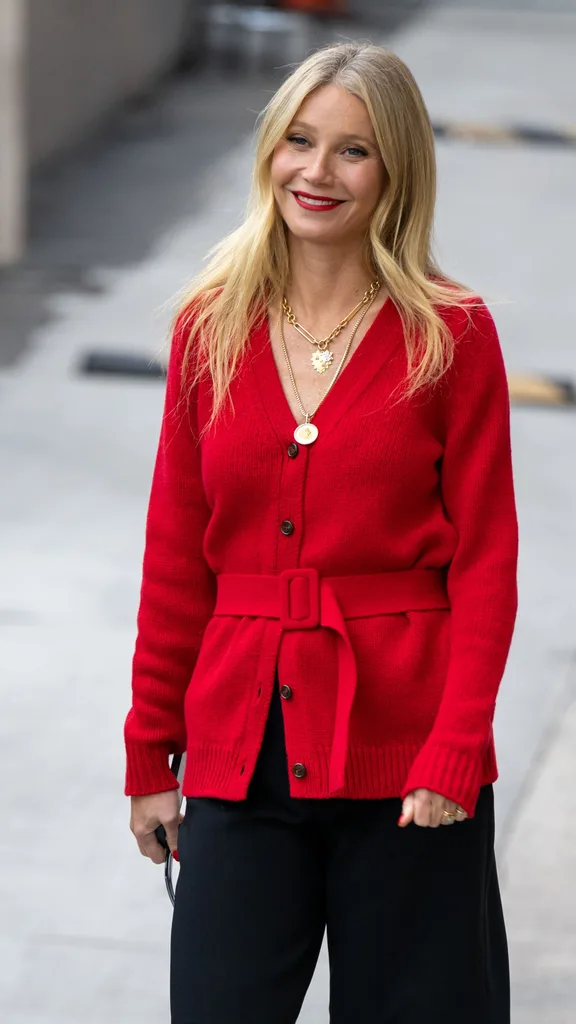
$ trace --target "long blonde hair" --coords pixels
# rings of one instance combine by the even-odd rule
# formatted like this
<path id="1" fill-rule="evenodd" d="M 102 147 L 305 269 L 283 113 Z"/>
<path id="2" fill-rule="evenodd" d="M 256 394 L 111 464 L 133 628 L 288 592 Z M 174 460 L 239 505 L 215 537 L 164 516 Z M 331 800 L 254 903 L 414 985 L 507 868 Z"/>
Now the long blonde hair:
<path id="1" fill-rule="evenodd" d="M 408 359 L 407 396 L 439 380 L 452 362 L 454 341 L 440 313 L 447 306 L 469 307 L 473 293 L 441 272 L 433 257 L 431 247 L 436 191 L 436 167 L 433 131 L 422 95 L 409 69 L 395 54 L 371 44 L 346 43 L 324 47 L 307 58 L 283 83 L 260 116 L 250 196 L 243 224 L 211 250 L 209 262 L 185 293 L 177 315 L 188 334 L 183 373 L 194 382 L 207 376 L 211 381 L 213 400 L 211 424 L 223 407 L 251 331 L 264 315 L 268 302 L 283 295 L 289 280 L 289 255 L 285 226 L 275 202 L 270 170 L 273 153 L 307 95 L 326 84 L 336 84 L 364 102 L 371 119 L 388 179 L 366 235 L 364 257 L 367 269 L 381 278 L 403 321 Z"/>

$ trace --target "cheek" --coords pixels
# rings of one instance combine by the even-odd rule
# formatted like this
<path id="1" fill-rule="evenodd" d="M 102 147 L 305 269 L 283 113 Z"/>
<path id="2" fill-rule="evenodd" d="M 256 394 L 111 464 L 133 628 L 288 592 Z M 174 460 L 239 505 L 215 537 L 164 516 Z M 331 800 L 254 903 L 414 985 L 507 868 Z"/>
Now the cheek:
<path id="1" fill-rule="evenodd" d="M 271 176 L 274 187 L 281 187 L 289 182 L 294 173 L 293 160 L 288 152 L 284 150 L 279 150 L 273 155 L 271 166 Z"/>
<path id="2" fill-rule="evenodd" d="M 384 188 L 384 174 L 382 170 L 379 166 L 362 168 L 360 173 L 356 176 L 352 188 L 358 203 L 366 210 L 372 210 L 377 206 Z"/>
<path id="3" fill-rule="evenodd" d="M 358 215 L 362 218 L 369 217 L 376 208 L 380 200 L 382 193 L 383 183 L 380 175 L 374 174 L 369 176 L 365 175 L 354 183 L 354 188 L 351 188 L 356 201 L 355 205 Z"/>

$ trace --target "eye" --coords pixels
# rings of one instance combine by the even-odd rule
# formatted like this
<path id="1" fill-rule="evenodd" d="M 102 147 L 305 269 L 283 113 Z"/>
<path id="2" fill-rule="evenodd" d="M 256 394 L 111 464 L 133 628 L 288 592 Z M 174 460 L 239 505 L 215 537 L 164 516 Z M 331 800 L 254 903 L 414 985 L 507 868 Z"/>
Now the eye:
<path id="1" fill-rule="evenodd" d="M 303 136 L 299 135 L 290 135 L 286 137 L 287 141 L 292 143 L 298 146 L 307 144 L 307 140 Z"/>
<path id="2" fill-rule="evenodd" d="M 359 147 L 347 147 L 345 151 L 347 153 L 353 157 L 359 157 L 357 156 L 363 157 L 367 156 L 367 152 L 363 148 Z"/>

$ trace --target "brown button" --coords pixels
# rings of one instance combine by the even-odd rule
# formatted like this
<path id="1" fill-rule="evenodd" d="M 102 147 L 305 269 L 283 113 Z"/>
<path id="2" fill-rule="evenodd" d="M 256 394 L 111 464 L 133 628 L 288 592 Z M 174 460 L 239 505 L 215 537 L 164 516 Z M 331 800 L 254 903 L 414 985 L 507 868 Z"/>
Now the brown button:
<path id="1" fill-rule="evenodd" d="M 292 772 L 295 777 L 301 779 L 305 777 L 307 773 L 307 768 L 301 763 L 295 763 L 292 768 Z"/>
<path id="2" fill-rule="evenodd" d="M 285 684 L 280 687 L 280 693 L 281 697 L 285 700 L 290 700 L 292 696 L 292 690 L 290 686 Z"/>
<path id="3" fill-rule="evenodd" d="M 292 459 L 296 458 L 299 453 L 299 447 L 295 442 L 288 444 L 287 452 L 288 456 Z"/>
<path id="4" fill-rule="evenodd" d="M 280 530 L 285 536 L 289 536 L 293 533 L 295 528 L 293 523 L 289 520 L 286 520 L 281 523 Z"/>

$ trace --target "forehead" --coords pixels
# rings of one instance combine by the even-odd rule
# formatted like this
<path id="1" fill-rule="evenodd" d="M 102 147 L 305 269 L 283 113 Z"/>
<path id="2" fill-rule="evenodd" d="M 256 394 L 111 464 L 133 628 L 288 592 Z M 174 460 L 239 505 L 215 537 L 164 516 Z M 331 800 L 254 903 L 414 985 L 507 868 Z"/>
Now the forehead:
<path id="1" fill-rule="evenodd" d="M 359 133 L 376 141 L 371 121 L 366 106 L 362 100 L 336 85 L 325 85 L 316 89 L 307 96 L 294 117 L 293 122 L 303 121 L 315 128 L 345 133 Z"/>

